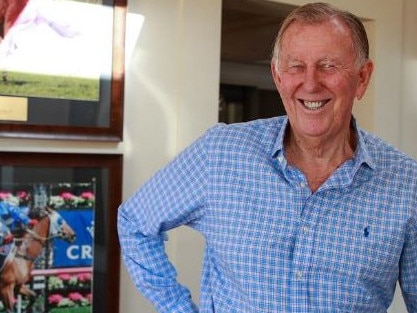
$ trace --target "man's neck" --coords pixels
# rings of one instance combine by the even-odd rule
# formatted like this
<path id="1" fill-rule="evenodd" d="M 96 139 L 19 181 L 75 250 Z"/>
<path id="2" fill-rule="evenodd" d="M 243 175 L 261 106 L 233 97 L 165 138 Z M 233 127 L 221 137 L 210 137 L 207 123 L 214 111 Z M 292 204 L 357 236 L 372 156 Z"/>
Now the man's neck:
<path id="1" fill-rule="evenodd" d="M 284 142 L 287 160 L 289 164 L 301 170 L 305 175 L 313 192 L 316 191 L 332 174 L 335 170 L 347 160 L 353 157 L 356 146 L 356 133 L 351 126 L 345 133 L 342 133 L 333 138 L 315 138 L 303 136 L 298 136 L 290 130 L 287 134 Z"/>

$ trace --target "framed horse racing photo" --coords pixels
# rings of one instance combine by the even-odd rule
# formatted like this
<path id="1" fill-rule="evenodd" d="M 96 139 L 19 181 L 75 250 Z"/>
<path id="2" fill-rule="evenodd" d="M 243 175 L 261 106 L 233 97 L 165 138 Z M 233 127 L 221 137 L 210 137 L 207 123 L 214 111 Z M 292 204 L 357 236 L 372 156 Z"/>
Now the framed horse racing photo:
<path id="1" fill-rule="evenodd" d="M 117 208 L 121 200 L 122 156 L 118 154 L 82 154 L 58 153 L 0 152 L 1 163 L 0 172 L 0 312 L 65 313 L 117 313 L 119 304 L 119 280 L 120 258 L 116 224 Z"/>
<path id="2" fill-rule="evenodd" d="M 5 1 L 0 10 L 0 136 L 20 138 L 121 141 L 123 130 L 124 54 L 126 11 L 127 0 L 17 0 Z"/>

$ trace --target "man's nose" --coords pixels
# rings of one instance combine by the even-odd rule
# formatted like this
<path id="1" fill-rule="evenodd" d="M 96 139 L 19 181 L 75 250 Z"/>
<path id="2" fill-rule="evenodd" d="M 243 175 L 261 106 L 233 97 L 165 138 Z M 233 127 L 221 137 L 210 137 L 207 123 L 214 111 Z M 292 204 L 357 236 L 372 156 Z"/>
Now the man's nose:
<path id="1" fill-rule="evenodd" d="M 320 88 L 321 83 L 320 80 L 320 74 L 317 68 L 315 67 L 307 67 L 304 73 L 304 80 L 303 84 L 305 89 L 310 92 L 313 92 Z"/>

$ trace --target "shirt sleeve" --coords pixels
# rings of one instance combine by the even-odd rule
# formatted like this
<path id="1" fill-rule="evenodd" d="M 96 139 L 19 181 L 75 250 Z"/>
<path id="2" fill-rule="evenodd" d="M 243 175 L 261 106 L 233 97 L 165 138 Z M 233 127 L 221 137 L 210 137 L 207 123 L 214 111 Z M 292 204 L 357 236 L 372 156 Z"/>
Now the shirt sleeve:
<path id="1" fill-rule="evenodd" d="M 147 182 L 130 198 L 120 205 L 118 212 L 118 229 L 123 259 L 135 285 L 154 305 L 160 313 L 181 312 L 185 313 L 198 312 L 196 305 L 192 302 L 189 290 L 177 282 L 177 273 L 165 253 L 164 240 L 166 231 L 182 225 L 195 226 L 202 217 L 205 197 L 204 191 L 207 178 L 206 171 L 206 156 L 203 136 L 178 156 L 164 168 L 158 172 Z"/>
<path id="2" fill-rule="evenodd" d="M 417 313 L 417 217 L 415 213 L 414 219 L 409 223 L 409 225 L 405 245 L 403 251 L 400 262 L 400 273 L 399 280 L 402 291 L 403 298 L 409 313 Z"/>

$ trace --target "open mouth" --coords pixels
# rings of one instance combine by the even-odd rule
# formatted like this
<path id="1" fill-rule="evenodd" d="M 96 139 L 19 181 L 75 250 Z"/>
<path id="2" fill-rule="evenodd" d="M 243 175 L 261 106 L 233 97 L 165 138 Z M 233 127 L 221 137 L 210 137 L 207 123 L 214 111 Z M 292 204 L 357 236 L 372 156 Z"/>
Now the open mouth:
<path id="1" fill-rule="evenodd" d="M 312 101 L 303 100 L 299 99 L 300 103 L 306 108 L 313 111 L 318 110 L 325 106 L 329 101 L 330 100 Z"/>

